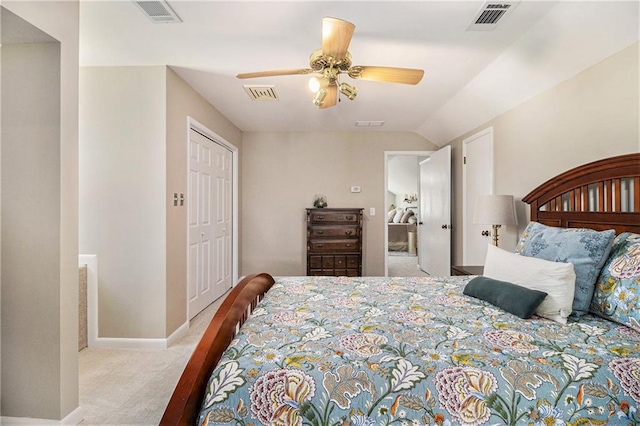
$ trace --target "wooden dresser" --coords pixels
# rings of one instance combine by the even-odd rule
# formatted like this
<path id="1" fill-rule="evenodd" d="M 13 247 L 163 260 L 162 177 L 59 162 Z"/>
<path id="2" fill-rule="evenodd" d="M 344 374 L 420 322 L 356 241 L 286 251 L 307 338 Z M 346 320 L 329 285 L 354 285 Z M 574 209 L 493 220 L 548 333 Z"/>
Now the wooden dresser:
<path id="1" fill-rule="evenodd" d="M 309 208 L 307 212 L 307 276 L 317 275 L 342 276 L 362 276 L 362 235 L 363 209 L 357 208 Z"/>

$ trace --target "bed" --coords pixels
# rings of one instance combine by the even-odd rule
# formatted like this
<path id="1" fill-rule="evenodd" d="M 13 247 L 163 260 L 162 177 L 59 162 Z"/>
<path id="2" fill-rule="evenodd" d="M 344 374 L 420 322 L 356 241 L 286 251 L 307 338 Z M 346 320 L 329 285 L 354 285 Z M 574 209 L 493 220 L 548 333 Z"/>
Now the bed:
<path id="1" fill-rule="evenodd" d="M 523 200 L 531 205 L 531 222 L 573 235 L 585 228 L 601 231 L 612 229 L 619 235 L 608 250 L 590 302 L 600 314 L 589 313 L 564 323 L 537 316 L 522 320 L 494 304 L 465 294 L 470 282 L 484 277 L 381 278 L 377 277 L 286 277 L 275 279 L 266 273 L 249 276 L 236 285 L 222 304 L 190 359 L 162 418 L 162 424 L 307 425 L 332 425 L 441 424 L 569 424 L 573 425 L 640 424 L 640 323 L 629 308 L 635 294 L 619 294 L 613 281 L 621 272 L 625 283 L 640 284 L 640 253 L 623 252 L 640 231 L 640 154 L 629 154 L 586 164 L 559 175 L 530 192 Z M 535 229 L 527 227 L 520 249 L 527 250 L 527 241 L 535 241 L 535 250 L 545 249 L 531 235 Z M 616 256 L 627 262 L 622 266 Z"/>
<path id="2" fill-rule="evenodd" d="M 417 224 L 416 207 L 410 206 L 406 208 L 399 207 L 388 211 L 388 219 L 387 232 L 388 244 L 387 248 L 389 252 L 413 252 L 410 254 L 415 254 L 415 247 L 416 243 L 415 239 L 417 231 Z M 413 241 L 409 241 L 413 238 Z"/>
<path id="3" fill-rule="evenodd" d="M 388 223 L 388 251 L 410 251 L 410 233 L 417 233 L 417 225 L 414 223 Z"/>

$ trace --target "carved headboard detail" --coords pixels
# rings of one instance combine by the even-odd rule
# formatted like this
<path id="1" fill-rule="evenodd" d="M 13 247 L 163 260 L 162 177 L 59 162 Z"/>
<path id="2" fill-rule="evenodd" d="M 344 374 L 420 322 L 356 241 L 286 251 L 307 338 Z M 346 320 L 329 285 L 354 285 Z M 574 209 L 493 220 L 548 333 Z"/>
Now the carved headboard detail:
<path id="1" fill-rule="evenodd" d="M 615 229 L 616 233 L 627 232 L 640 233 L 640 152 L 603 159 L 585 164 L 567 171 L 551 179 L 539 186 L 524 197 L 523 201 L 529 204 L 531 220 L 550 226 L 563 227 L 581 227 L 599 230 Z"/>

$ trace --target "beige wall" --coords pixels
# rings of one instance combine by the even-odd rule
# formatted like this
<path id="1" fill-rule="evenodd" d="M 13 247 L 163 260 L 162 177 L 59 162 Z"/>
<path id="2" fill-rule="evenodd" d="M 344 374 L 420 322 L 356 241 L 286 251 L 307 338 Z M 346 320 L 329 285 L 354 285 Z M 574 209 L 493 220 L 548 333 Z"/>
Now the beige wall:
<path id="1" fill-rule="evenodd" d="M 451 143 L 454 166 L 454 221 L 453 263 L 462 263 L 462 140 L 490 126 L 494 128 L 494 194 L 513 194 L 517 201 L 519 226 L 500 230 L 507 240 L 514 242 L 528 222 L 528 207 L 519 200 L 535 187 L 561 172 L 590 161 L 640 150 L 639 123 L 639 43 L 627 48 L 547 91 L 533 98 L 491 121 L 458 138 Z"/>
<path id="2" fill-rule="evenodd" d="M 2 341 L 2 416 L 60 420 L 78 408 L 78 355 L 77 351 L 78 305 L 77 159 L 78 137 L 78 52 L 79 6 L 77 1 L 46 2 L 2 1 L 3 6 L 60 42 L 45 46 L 2 46 L 2 92 L 3 228 L 2 232 L 3 256 Z"/>
<path id="3" fill-rule="evenodd" d="M 306 275 L 306 208 L 312 207 L 314 193 L 327 195 L 328 207 L 364 207 L 363 275 L 384 276 L 384 257 L 386 253 L 384 234 L 387 216 L 385 204 L 384 151 L 419 151 L 436 149 L 433 144 L 415 133 L 373 132 L 350 132 L 346 133 L 298 132 L 275 133 L 249 132 L 243 134 L 243 148 L 241 156 L 243 171 L 241 179 L 243 187 L 241 221 L 243 225 L 241 274 L 268 272 L 274 275 Z M 359 193 L 351 193 L 349 188 L 358 184 L 363 190 Z M 376 207 L 376 216 L 370 216 L 369 207 Z"/>
<path id="4" fill-rule="evenodd" d="M 188 116 L 197 121 L 239 148 L 241 144 L 241 132 L 191 88 L 170 68 L 164 66 L 150 67 L 85 67 L 81 69 L 81 84 L 80 247 L 83 254 L 98 254 L 99 270 L 99 337 L 132 338 L 167 338 L 187 321 L 187 205 L 173 207 L 173 193 L 187 194 L 187 134 Z"/>
<path id="5" fill-rule="evenodd" d="M 83 67 L 80 71 L 80 251 L 84 254 L 97 254 L 99 266 L 99 337 L 140 338 L 166 338 L 166 269 L 166 141 L 166 66 L 147 67 Z"/>
<path id="6" fill-rule="evenodd" d="M 166 273 L 167 277 L 166 296 L 166 334 L 169 335 L 187 321 L 187 206 L 173 207 L 173 193 L 187 193 L 188 158 L 187 153 L 187 117 L 190 117 L 222 137 L 228 142 L 240 149 L 242 141 L 241 131 L 223 116 L 197 93 L 172 70 L 168 68 L 166 76 L 167 95 L 166 100 L 167 130 L 167 159 L 166 163 L 167 173 L 166 197 L 167 225 L 167 258 Z"/>

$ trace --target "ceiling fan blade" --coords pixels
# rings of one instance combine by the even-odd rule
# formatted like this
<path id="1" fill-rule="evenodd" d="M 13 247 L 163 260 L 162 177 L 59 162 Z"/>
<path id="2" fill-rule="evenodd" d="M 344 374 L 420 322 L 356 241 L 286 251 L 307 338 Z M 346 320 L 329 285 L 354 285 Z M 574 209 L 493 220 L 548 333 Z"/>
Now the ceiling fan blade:
<path id="1" fill-rule="evenodd" d="M 352 66 L 348 72 L 349 76 L 355 79 L 358 79 L 374 81 L 398 83 L 414 85 L 419 83 L 424 75 L 424 71 L 420 69 L 401 68 L 391 67 L 367 66 Z"/>
<path id="2" fill-rule="evenodd" d="M 322 109 L 332 107 L 336 105 L 338 96 L 338 86 L 335 84 L 329 84 L 325 90 L 327 91 L 326 96 L 322 104 L 319 108 Z"/>
<path id="3" fill-rule="evenodd" d="M 242 79 L 264 77 L 280 76 L 291 75 L 301 75 L 308 74 L 314 72 L 311 68 L 305 68 L 303 69 L 291 69 L 277 70 L 246 73 L 237 74 L 236 78 Z"/>
<path id="4" fill-rule="evenodd" d="M 334 59 L 339 60 L 345 58 L 355 27 L 352 23 L 335 18 L 325 17 L 323 18 L 322 37 L 322 51 L 324 55 L 333 57 Z"/>

